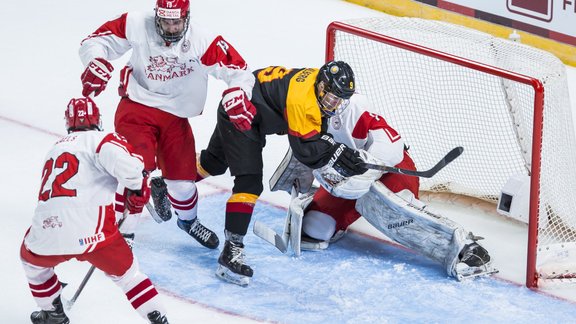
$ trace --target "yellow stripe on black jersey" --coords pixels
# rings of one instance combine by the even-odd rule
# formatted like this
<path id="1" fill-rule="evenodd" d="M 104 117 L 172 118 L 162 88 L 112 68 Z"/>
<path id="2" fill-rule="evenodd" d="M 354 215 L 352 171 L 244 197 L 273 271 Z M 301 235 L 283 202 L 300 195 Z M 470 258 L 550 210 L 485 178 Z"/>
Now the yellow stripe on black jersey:
<path id="1" fill-rule="evenodd" d="M 333 145 L 321 139 L 321 133 L 328 125 L 322 125 L 322 117 L 320 108 L 316 98 L 314 84 L 319 70 L 314 68 L 289 69 L 279 66 L 272 66 L 254 72 L 256 79 L 256 83 L 253 92 L 252 102 L 257 108 L 257 126 L 261 134 L 288 134 L 290 144 L 295 156 L 303 163 L 314 169 L 325 164 L 330 157 Z"/>
<path id="2" fill-rule="evenodd" d="M 318 73 L 318 69 L 304 69 L 295 74 L 290 80 L 286 102 L 286 109 L 285 114 L 288 124 L 288 131 L 291 135 L 303 138 L 309 138 L 320 133 L 322 123 L 320 110 L 315 93 L 314 84 Z"/>
<path id="3" fill-rule="evenodd" d="M 315 94 L 314 87 L 315 80 L 318 73 L 318 69 L 309 68 L 303 69 L 288 69 L 278 66 L 272 66 L 265 69 L 256 71 L 257 82 L 263 97 L 269 108 L 281 113 L 288 125 L 288 129 L 282 131 L 286 131 L 291 135 L 303 138 L 309 138 L 320 133 L 321 127 L 321 115 Z"/>

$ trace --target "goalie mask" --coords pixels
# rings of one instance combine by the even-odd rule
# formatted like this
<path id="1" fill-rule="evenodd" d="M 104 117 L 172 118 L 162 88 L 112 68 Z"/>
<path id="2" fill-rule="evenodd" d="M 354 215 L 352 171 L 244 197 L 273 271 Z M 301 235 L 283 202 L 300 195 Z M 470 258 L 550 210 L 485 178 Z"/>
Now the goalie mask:
<path id="1" fill-rule="evenodd" d="M 187 31 L 189 24 L 190 3 L 189 0 L 157 0 L 155 11 L 155 23 L 156 31 L 165 42 L 170 43 L 177 42 L 181 40 Z"/>
<path id="2" fill-rule="evenodd" d="M 65 114 L 66 130 L 67 128 L 68 133 L 81 130 L 91 130 L 93 129 L 102 130 L 101 123 L 101 118 L 99 109 L 93 101 L 89 98 L 72 98 L 68 104 Z"/>
<path id="3" fill-rule="evenodd" d="M 354 74 L 351 68 L 347 63 L 340 61 L 330 61 L 320 68 L 315 84 L 316 96 L 322 112 L 325 116 L 330 117 L 341 113 L 347 106 L 351 97 L 355 91 L 355 85 Z"/>

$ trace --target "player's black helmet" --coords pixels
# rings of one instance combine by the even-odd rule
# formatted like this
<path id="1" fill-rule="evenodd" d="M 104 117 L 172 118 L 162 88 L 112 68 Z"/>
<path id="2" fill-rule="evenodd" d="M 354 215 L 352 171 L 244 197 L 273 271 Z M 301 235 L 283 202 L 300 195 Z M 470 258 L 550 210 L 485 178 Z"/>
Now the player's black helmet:
<path id="1" fill-rule="evenodd" d="M 346 63 L 342 61 L 330 61 L 321 67 L 315 83 L 316 95 L 322 111 L 326 116 L 333 116 L 343 111 L 347 106 L 351 97 L 355 91 L 355 80 L 352 68 Z"/>

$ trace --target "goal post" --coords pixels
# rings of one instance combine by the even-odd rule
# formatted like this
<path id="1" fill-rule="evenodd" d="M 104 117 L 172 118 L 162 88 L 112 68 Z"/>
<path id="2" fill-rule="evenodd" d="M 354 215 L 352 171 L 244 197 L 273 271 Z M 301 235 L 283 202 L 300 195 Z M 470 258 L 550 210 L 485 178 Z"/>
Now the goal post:
<path id="1" fill-rule="evenodd" d="M 528 176 L 530 185 L 528 216 L 526 287 L 537 287 L 540 280 L 574 280 L 576 276 L 575 261 L 566 260 L 567 255 L 573 255 L 576 243 L 576 216 L 573 211 L 576 205 L 576 144 L 564 64 L 553 55 L 537 49 L 460 26 L 431 20 L 384 16 L 331 23 L 327 28 L 326 60 L 343 60 L 350 64 L 356 75 L 357 91 L 363 93 L 403 136 L 411 147 L 410 152 L 418 167 L 426 168 L 450 147 L 463 146 L 466 151 L 456 162 L 431 179 L 421 179 L 421 190 L 437 192 L 450 192 L 475 197 L 496 203 L 506 182 L 517 175 Z"/>

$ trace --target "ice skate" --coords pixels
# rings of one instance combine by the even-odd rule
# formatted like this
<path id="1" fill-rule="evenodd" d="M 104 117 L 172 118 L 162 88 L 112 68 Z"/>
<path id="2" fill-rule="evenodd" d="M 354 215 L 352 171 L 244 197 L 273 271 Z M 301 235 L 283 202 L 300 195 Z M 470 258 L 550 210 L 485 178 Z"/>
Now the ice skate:
<path id="1" fill-rule="evenodd" d="M 459 255 L 460 261 L 456 266 L 456 279 L 459 281 L 476 277 L 488 276 L 498 272 L 498 270 L 493 267 L 491 258 L 486 249 L 485 249 L 477 243 L 473 242 L 465 245 Z"/>
<path id="2" fill-rule="evenodd" d="M 151 324 L 167 324 L 169 323 L 165 315 L 163 315 L 158 311 L 154 311 L 149 313 L 148 312 L 147 316 Z"/>
<path id="3" fill-rule="evenodd" d="M 226 281 L 242 286 L 246 286 L 248 285 L 253 274 L 252 268 L 244 263 L 244 244 L 239 242 L 234 242 L 227 240 L 225 242 L 224 248 L 218 260 L 219 265 L 216 272 L 216 276 Z"/>
<path id="4" fill-rule="evenodd" d="M 53 302 L 54 310 L 48 311 L 44 310 L 32 312 L 30 317 L 33 324 L 66 324 L 70 323 L 69 319 L 65 313 L 63 307 L 60 296 L 58 296 Z"/>
<path id="5" fill-rule="evenodd" d="M 178 227 L 185 231 L 197 241 L 204 246 L 208 248 L 213 249 L 217 248 L 219 244 L 219 240 L 217 235 L 212 231 L 201 224 L 197 217 L 193 220 L 186 220 L 178 219 L 177 222 Z"/>
<path id="6" fill-rule="evenodd" d="M 318 240 L 310 237 L 304 233 L 302 233 L 301 242 L 301 250 L 312 251 L 320 251 L 324 250 L 328 248 L 329 244 L 333 243 L 337 241 L 343 237 L 346 231 L 339 230 L 327 241 Z"/>
<path id="7" fill-rule="evenodd" d="M 153 177 L 151 180 L 151 196 L 155 210 L 158 215 L 163 221 L 167 221 L 171 219 L 172 215 L 171 208 L 171 204 L 168 198 L 167 186 L 162 177 Z"/>

